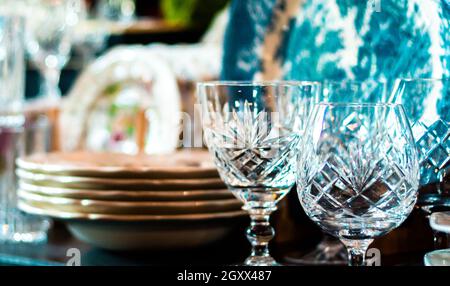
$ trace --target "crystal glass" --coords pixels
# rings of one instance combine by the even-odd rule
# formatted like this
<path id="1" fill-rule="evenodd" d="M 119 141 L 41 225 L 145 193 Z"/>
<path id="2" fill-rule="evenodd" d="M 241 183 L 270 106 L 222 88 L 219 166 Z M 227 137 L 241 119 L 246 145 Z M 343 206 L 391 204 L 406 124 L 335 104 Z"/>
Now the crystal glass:
<path id="1" fill-rule="evenodd" d="M 347 103 L 351 102 L 358 103 L 377 103 L 386 101 L 387 91 L 387 83 L 379 80 L 369 80 L 361 81 L 345 79 L 340 81 L 330 80 L 325 80 L 323 83 L 323 91 L 319 99 L 320 102 L 336 102 Z"/>
<path id="2" fill-rule="evenodd" d="M 15 161 L 19 156 L 36 153 L 49 152 L 51 145 L 51 127 L 47 118 L 43 117 L 37 117 L 32 119 L 28 119 L 23 126 L 7 127 L 0 127 L 0 242 L 11 242 L 16 243 L 20 242 L 33 243 L 38 243 L 45 242 L 47 238 L 47 232 L 50 226 L 50 221 L 41 217 L 34 216 L 23 213 L 17 207 L 17 178 L 15 172 Z"/>
<path id="3" fill-rule="evenodd" d="M 101 51 L 104 50 L 109 36 L 108 24 L 105 20 L 98 17 L 88 8 L 86 3 L 82 1 L 79 7 L 79 20 L 74 30 L 73 39 L 73 49 L 79 53 L 81 57 L 82 65 L 86 66 L 95 60 Z"/>
<path id="4" fill-rule="evenodd" d="M 389 99 L 390 102 L 402 103 L 412 124 L 412 130 L 419 153 L 420 171 L 421 175 L 420 180 L 420 187 L 418 204 L 428 212 L 432 212 L 434 208 L 442 210 L 450 208 L 450 79 L 398 79 L 395 84 L 393 91 Z"/>
<path id="5" fill-rule="evenodd" d="M 16 194 L 17 182 L 15 174 L 15 159 L 21 155 L 44 150 L 42 143 L 50 138 L 46 132 L 48 125 L 43 124 L 42 120 L 26 121 L 23 111 L 25 66 L 24 57 L 24 32 L 25 21 L 18 8 L 13 4 L 17 2 L 8 1 L 1 3 L 0 12 L 0 114 L 0 242 L 41 242 L 46 240 L 49 221 L 44 219 L 25 215 L 16 208 Z"/>
<path id="6" fill-rule="evenodd" d="M 374 238 L 381 236 L 400 225 L 411 212 L 416 202 L 419 179 L 419 170 L 418 157 L 409 123 L 402 106 L 397 104 L 373 103 L 319 103 L 313 109 L 307 129 L 301 141 L 302 150 L 299 154 L 297 164 L 298 174 L 297 185 L 300 202 L 307 215 L 326 232 L 340 239 L 347 248 L 349 256 L 349 265 L 365 265 L 365 252 Z"/>
<path id="7" fill-rule="evenodd" d="M 397 79 L 394 86 L 392 94 L 390 96 L 389 101 L 403 104 L 411 122 L 416 145 L 419 151 L 420 175 L 420 183 L 418 204 L 427 216 L 436 211 L 450 210 L 450 107 L 450 79 L 438 79 L 424 78 L 422 79 Z M 439 248 L 440 236 L 439 232 L 433 231 L 433 237 L 435 248 Z"/>
<path id="8" fill-rule="evenodd" d="M 26 9 L 27 13 L 26 17 L 27 23 L 26 41 L 28 53 L 34 63 L 40 71 L 44 78 L 39 97 L 51 101 L 59 101 L 61 94 L 58 85 L 62 68 L 66 65 L 70 57 L 72 36 L 74 27 L 78 22 L 78 14 L 81 0 L 28 0 Z"/>
<path id="9" fill-rule="evenodd" d="M 424 257 L 424 262 L 425 266 L 450 266 L 450 247 L 450 212 L 436 212 L 430 215 L 430 220 L 429 218 L 431 228 L 442 237 L 441 242 L 440 249 L 427 253 Z"/>
<path id="10" fill-rule="evenodd" d="M 135 19 L 135 13 L 136 7 L 135 0 L 100 0 L 98 7 L 98 14 L 102 17 L 114 21 L 125 22 L 129 22 Z"/>
<path id="11" fill-rule="evenodd" d="M 360 81 L 348 79 L 343 80 L 325 80 L 323 83 L 322 92 L 319 98 L 319 102 L 340 102 L 344 103 L 348 102 L 367 103 L 385 102 L 387 87 L 386 82 L 375 80 L 370 80 Z M 337 239 L 325 233 L 323 238 L 315 249 L 298 258 L 290 257 L 287 259 L 291 262 L 299 264 L 328 265 L 344 265 L 348 263 L 346 247 Z"/>
<path id="12" fill-rule="evenodd" d="M 15 126 L 19 126 L 23 124 L 24 120 L 23 112 L 25 66 L 24 57 L 24 21 L 22 17 L 1 11 L 0 16 L 0 105 L 0 127 Z"/>
<path id="13" fill-rule="evenodd" d="M 443 212 L 435 212 L 431 214 L 429 218 L 429 223 L 432 230 L 436 233 L 439 238 L 438 243 L 435 245 L 437 249 L 445 249 L 450 248 L 450 211 L 447 211 Z"/>
<path id="14" fill-rule="evenodd" d="M 245 261 L 245 265 L 276 265 L 275 260 L 270 256 L 268 246 L 269 242 L 274 236 L 274 229 L 270 226 L 269 219 L 272 212 L 276 210 L 277 203 L 285 196 L 295 183 L 295 157 L 297 145 L 305 126 L 305 120 L 309 114 L 312 103 L 316 100 L 320 90 L 320 83 L 310 82 L 208 82 L 198 84 L 198 97 L 201 104 L 202 120 L 205 142 L 213 157 L 222 179 L 235 196 L 244 203 L 243 209 L 249 212 L 251 224 L 247 231 L 247 237 L 252 246 L 251 256 Z"/>

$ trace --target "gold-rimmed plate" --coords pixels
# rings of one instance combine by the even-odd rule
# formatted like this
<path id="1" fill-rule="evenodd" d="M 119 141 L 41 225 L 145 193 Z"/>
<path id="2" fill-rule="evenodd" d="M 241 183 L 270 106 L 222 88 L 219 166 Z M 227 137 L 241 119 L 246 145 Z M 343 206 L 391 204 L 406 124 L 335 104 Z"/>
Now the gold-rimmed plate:
<path id="1" fill-rule="evenodd" d="M 181 201 L 204 200 L 213 200 L 234 198 L 233 194 L 228 189 L 216 189 L 196 190 L 168 191 L 160 190 L 148 191 L 142 190 L 138 191 L 122 190 L 85 190 L 64 188 L 40 186 L 29 184 L 20 180 L 19 181 L 19 188 L 27 192 L 45 196 L 51 196 L 76 199 L 110 200 L 121 201 L 119 200 L 128 201 Z"/>
<path id="2" fill-rule="evenodd" d="M 248 216 L 248 212 L 241 210 L 237 210 L 225 212 L 213 213 L 197 213 L 189 214 L 167 215 L 154 215 L 132 214 L 127 215 L 113 214 L 83 213 L 62 211 L 44 208 L 32 204 L 25 201 L 19 200 L 18 207 L 23 211 L 30 214 L 44 216 L 59 220 L 76 221 L 126 222 L 158 222 L 165 223 L 170 221 L 183 223 L 186 222 L 208 221 L 220 219 L 230 219 Z"/>
<path id="3" fill-rule="evenodd" d="M 30 156 L 17 159 L 17 163 L 18 167 L 29 172 L 66 176 L 74 176 L 104 178 L 135 178 L 158 179 L 184 179 L 207 178 L 218 178 L 218 173 L 214 165 L 208 152 L 203 150 L 193 150 L 189 149 L 165 155 L 129 155 L 116 153 L 79 151 L 75 152 L 57 152 L 45 154 L 34 154 Z"/>
<path id="4" fill-rule="evenodd" d="M 78 239 L 96 247 L 110 250 L 121 251 L 154 250 L 175 250 L 199 247 L 224 239 L 230 232 L 239 225 L 237 220 L 230 221 L 211 223 L 204 225 L 177 224 L 168 223 L 164 226 L 160 226 L 156 227 L 152 224 L 147 223 L 137 226 L 136 224 L 130 225 L 126 223 L 110 223 L 106 224 L 79 222 L 68 222 L 67 225 L 70 232 Z"/>
<path id="5" fill-rule="evenodd" d="M 153 249 L 158 250 L 191 248 L 206 245 L 224 238 L 231 232 L 238 227 L 247 225 L 248 214 L 242 210 L 214 213 L 202 213 L 171 215 L 131 215 L 83 213 L 66 212 L 33 206 L 19 199 L 18 207 L 23 211 L 31 214 L 50 217 L 59 220 L 63 220 L 72 234 L 78 239 L 96 247 L 112 250 L 130 250 Z"/>
<path id="6" fill-rule="evenodd" d="M 190 179 L 148 179 L 102 178 L 98 178 L 74 176 L 52 175 L 48 174 L 30 172 L 19 168 L 15 172 L 21 180 L 26 183 L 40 186 L 68 188 L 75 189 L 112 190 L 184 190 L 207 189 L 216 189 L 225 188 L 224 184 L 220 178 Z"/>
<path id="7" fill-rule="evenodd" d="M 19 200 L 29 205 L 44 209 L 66 212 L 80 213 L 85 214 L 95 213 L 100 214 L 138 214 L 161 215 L 191 214 L 194 213 L 214 213 L 239 210 L 243 204 L 235 198 L 219 200 L 180 201 L 170 201 L 166 202 L 160 201 L 110 201 L 83 199 L 82 200 L 51 196 L 43 196 L 18 189 L 18 196 Z"/>

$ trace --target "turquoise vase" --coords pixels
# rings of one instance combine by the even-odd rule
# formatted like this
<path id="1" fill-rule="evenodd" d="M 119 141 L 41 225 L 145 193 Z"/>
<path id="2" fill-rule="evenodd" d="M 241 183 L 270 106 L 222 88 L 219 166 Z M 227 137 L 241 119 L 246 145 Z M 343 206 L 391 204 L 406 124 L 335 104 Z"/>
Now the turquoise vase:
<path id="1" fill-rule="evenodd" d="M 362 80 L 369 79 L 382 79 L 390 81 L 400 77 L 431 77 L 438 78 L 449 75 L 450 67 L 450 0 L 371 0 L 365 1 L 351 0 L 234 0 L 230 9 L 231 18 L 225 36 L 222 79 L 233 80 L 276 79 L 349 79 Z"/>

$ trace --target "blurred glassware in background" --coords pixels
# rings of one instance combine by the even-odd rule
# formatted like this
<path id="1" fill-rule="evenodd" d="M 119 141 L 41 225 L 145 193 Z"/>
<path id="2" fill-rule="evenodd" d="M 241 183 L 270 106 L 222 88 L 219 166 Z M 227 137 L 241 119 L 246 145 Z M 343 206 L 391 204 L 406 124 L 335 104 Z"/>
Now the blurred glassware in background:
<path id="1" fill-rule="evenodd" d="M 10 127 L 0 127 L 0 226 L 0 242 L 19 242 L 36 243 L 45 242 L 47 238 L 47 232 L 50 226 L 50 221 L 41 217 L 34 216 L 23 213 L 17 207 L 17 177 L 15 173 L 15 160 L 20 156 L 41 152 L 49 152 L 51 145 L 51 126 L 46 117 L 39 116 L 28 120 L 24 126 Z"/>
<path id="2" fill-rule="evenodd" d="M 37 242 L 45 240 L 49 221 L 23 214 L 16 208 L 16 193 L 17 181 L 15 173 L 15 161 L 17 157 L 26 153 L 48 150 L 48 145 L 43 143 L 50 140 L 50 135 L 46 133 L 49 129 L 49 123 L 39 120 L 26 122 L 23 111 L 25 66 L 24 55 L 24 18 L 12 8 L 17 6 L 10 6 L 8 10 L 2 5 L 0 20 L 0 147 L 0 241 L 19 242 Z"/>
<path id="3" fill-rule="evenodd" d="M 322 92 L 319 101 L 323 102 L 346 103 L 350 102 L 359 103 L 372 103 L 383 102 L 386 100 L 387 88 L 386 82 L 371 80 L 359 81 L 347 79 L 338 81 L 332 80 L 324 80 L 322 87 Z M 298 264 L 347 264 L 347 252 L 345 246 L 338 240 L 327 234 L 324 234 L 324 237 L 314 250 L 299 258 L 290 257 L 286 257 L 287 261 Z"/>
<path id="4" fill-rule="evenodd" d="M 97 12 L 99 17 L 107 19 L 112 21 L 125 22 L 129 22 L 135 19 L 135 15 L 136 9 L 135 0 L 100 0 L 97 7 L 98 11 Z"/>
<path id="5" fill-rule="evenodd" d="M 298 156 L 297 188 L 300 201 L 307 215 L 326 232 L 340 239 L 347 246 L 349 266 L 365 266 L 365 253 L 374 238 L 384 235 L 398 226 L 408 217 L 416 202 L 419 179 L 419 167 L 416 149 L 408 120 L 402 106 L 398 104 L 372 103 L 319 103 L 314 108 L 304 137 L 301 142 L 302 150 Z"/>
<path id="6" fill-rule="evenodd" d="M 5 15 L 5 11 L 2 10 L 0 14 L 0 127 L 13 126 L 21 126 L 24 122 L 24 117 L 22 112 L 24 95 L 24 77 L 25 73 L 24 50 L 24 22 L 23 18 L 17 15 Z"/>
<path id="7" fill-rule="evenodd" d="M 40 98 L 55 102 L 59 101 L 61 94 L 58 85 L 62 68 L 66 65 L 70 57 L 72 39 L 75 27 L 79 21 L 81 8 L 81 0 L 28 0 L 26 3 L 26 44 L 27 50 L 32 60 L 44 77 L 44 82 L 41 87 Z"/>
<path id="8" fill-rule="evenodd" d="M 94 9 L 89 9 L 84 1 L 81 1 L 79 8 L 79 21 L 75 28 L 73 39 L 73 49 L 80 52 L 82 60 L 82 66 L 84 66 L 95 60 L 97 53 L 104 49 L 110 32 L 109 32 L 107 19 L 103 18 L 94 11 Z"/>
<path id="9" fill-rule="evenodd" d="M 446 249 L 450 247 L 450 212 L 448 211 L 446 212 L 436 212 L 430 215 L 429 220 L 430 227 L 432 228 L 435 233 L 436 237 L 438 237 L 438 240 L 435 245 L 436 249 Z"/>
<path id="10" fill-rule="evenodd" d="M 449 241 L 450 233 L 450 212 L 437 212 L 432 214 L 431 215 L 429 220 L 431 228 L 437 233 L 440 233 L 443 238 L 441 243 L 440 250 L 433 251 L 428 253 L 424 256 L 424 262 L 425 266 L 450 266 L 450 239 Z"/>
<path id="11" fill-rule="evenodd" d="M 392 102 L 402 103 L 412 124 L 413 135 L 419 152 L 420 170 L 421 174 L 420 181 L 420 188 L 418 204 L 427 212 L 431 212 L 435 209 L 450 208 L 450 92 L 450 79 L 398 79 L 395 84 L 393 92 L 390 96 L 389 101 Z"/>

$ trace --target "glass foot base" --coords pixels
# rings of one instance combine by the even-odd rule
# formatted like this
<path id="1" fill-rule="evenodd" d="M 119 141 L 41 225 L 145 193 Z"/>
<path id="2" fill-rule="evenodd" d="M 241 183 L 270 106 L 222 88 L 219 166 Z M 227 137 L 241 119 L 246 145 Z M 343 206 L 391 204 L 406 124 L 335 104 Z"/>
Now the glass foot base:
<path id="1" fill-rule="evenodd" d="M 442 249 L 444 250 L 439 250 L 430 252 L 425 255 L 424 258 L 424 262 L 425 266 L 450 266 L 450 249 Z"/>
<path id="2" fill-rule="evenodd" d="M 284 258 L 289 264 L 304 265 L 348 265 L 347 251 L 344 245 L 340 241 L 336 240 L 329 239 L 325 239 L 312 251 L 304 255 L 290 255 Z"/>
<path id="3" fill-rule="evenodd" d="M 270 256 L 251 256 L 247 258 L 244 263 L 245 266 L 280 266 L 282 265 L 278 263 Z"/>
<path id="4" fill-rule="evenodd" d="M 48 231 L 51 226 L 51 222 L 49 220 L 31 216 L 30 216 L 12 210 L 8 212 L 0 212 L 0 243 L 20 243 L 41 244 L 47 242 L 47 235 Z"/>

